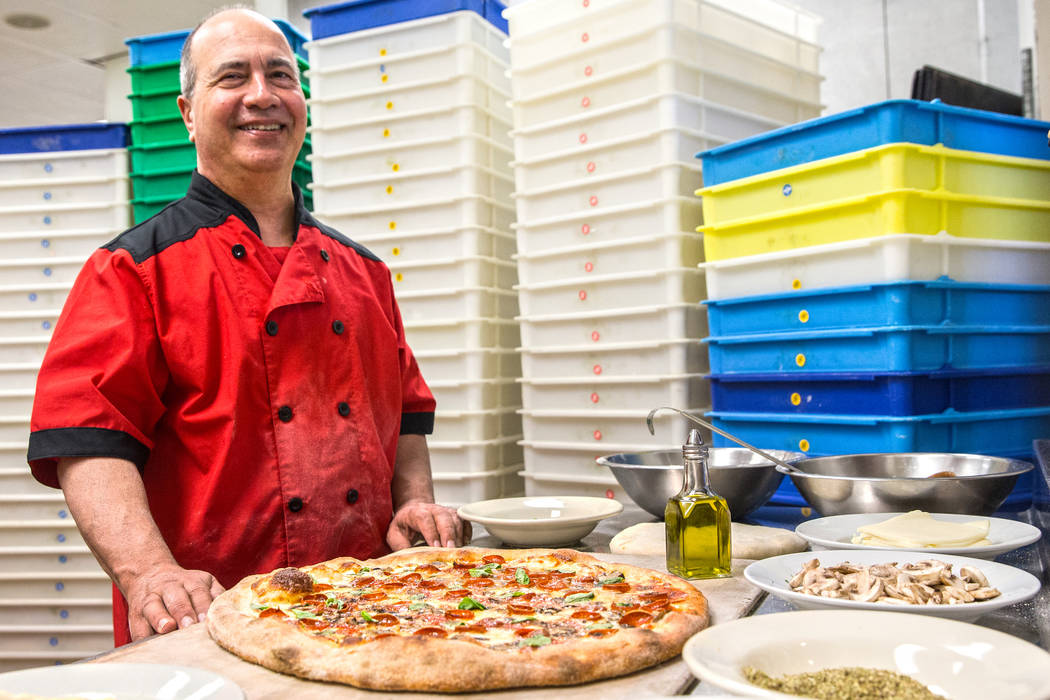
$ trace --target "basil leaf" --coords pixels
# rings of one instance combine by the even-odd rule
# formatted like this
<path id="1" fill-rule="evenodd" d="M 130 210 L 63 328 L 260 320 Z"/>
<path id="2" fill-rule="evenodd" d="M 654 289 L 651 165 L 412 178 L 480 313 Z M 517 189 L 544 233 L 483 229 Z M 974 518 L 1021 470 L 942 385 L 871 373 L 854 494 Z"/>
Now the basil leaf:
<path id="1" fill-rule="evenodd" d="M 270 605 L 259 604 L 254 602 L 250 604 L 250 609 L 257 611 L 262 611 L 270 609 Z"/>
<path id="2" fill-rule="evenodd" d="M 522 585 L 527 585 L 531 582 L 527 572 L 524 568 L 518 568 L 515 573 L 515 578 L 518 583 Z"/>
<path id="3" fill-rule="evenodd" d="M 534 616 L 527 616 L 529 617 L 524 617 L 516 619 L 512 619 L 510 623 L 514 624 L 531 621 L 535 621 L 537 618 Z"/>
<path id="4" fill-rule="evenodd" d="M 327 597 L 325 602 L 326 607 L 333 607 L 337 609 L 343 608 L 345 604 L 342 600 L 334 597 Z"/>
<path id="5" fill-rule="evenodd" d="M 631 607 L 633 603 L 625 602 L 616 602 L 615 604 L 616 606 L 625 607 Z"/>
<path id="6" fill-rule="evenodd" d="M 318 615 L 312 611 L 308 610 L 293 609 L 290 610 L 297 620 L 308 619 L 320 619 Z"/>
<path id="7" fill-rule="evenodd" d="M 549 645 L 551 643 L 551 639 L 545 635 L 535 634 L 518 642 L 518 646 L 523 647 L 527 646 L 532 647 L 537 647 Z"/>
<path id="8" fill-rule="evenodd" d="M 469 569 L 468 573 L 473 577 L 492 576 L 494 568 L 499 565 L 495 563 L 489 563 L 480 567 Z"/>
<path id="9" fill-rule="evenodd" d="M 609 578 L 603 579 L 598 581 L 599 585 L 605 585 L 619 583 L 624 581 L 625 579 L 622 573 L 619 573 L 614 576 Z"/>
<path id="10" fill-rule="evenodd" d="M 560 573 L 576 573 L 577 571 L 576 567 L 572 565 L 565 565 L 556 569 L 556 571 Z"/>
<path id="11" fill-rule="evenodd" d="M 574 594 L 568 596 L 564 598 L 565 603 L 572 603 L 587 600 L 591 600 L 595 597 L 593 592 L 587 592 Z"/>
<path id="12" fill-rule="evenodd" d="M 470 597 L 463 597 L 458 605 L 458 609 L 463 610 L 483 610 L 487 608 Z"/>
<path id="13" fill-rule="evenodd" d="M 375 618 L 368 612 L 367 611 L 363 611 L 362 610 L 361 615 L 364 620 L 368 622 L 375 622 Z"/>
<path id="14" fill-rule="evenodd" d="M 511 594 L 511 598 L 513 598 L 520 597 L 526 595 L 522 592 L 520 591 L 516 591 Z"/>
<path id="15" fill-rule="evenodd" d="M 425 603 L 419 602 L 415 602 L 409 605 L 409 610 L 419 610 L 427 607 Z"/>

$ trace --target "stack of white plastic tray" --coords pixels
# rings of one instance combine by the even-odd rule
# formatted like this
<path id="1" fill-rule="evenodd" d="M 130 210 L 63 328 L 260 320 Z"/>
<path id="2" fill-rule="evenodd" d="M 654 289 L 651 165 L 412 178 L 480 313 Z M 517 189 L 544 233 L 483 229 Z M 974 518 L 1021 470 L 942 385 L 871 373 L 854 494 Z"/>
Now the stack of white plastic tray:
<path id="1" fill-rule="evenodd" d="M 515 253 L 511 124 L 509 64 L 506 35 L 475 12 L 461 11 L 327 37 L 307 44 L 310 55 L 313 191 L 316 215 L 372 250 L 389 265 L 408 340 L 437 402 L 435 429 L 428 442 L 437 499 L 452 504 L 518 494 L 522 491 L 521 406 L 521 369 Z"/>
<path id="2" fill-rule="evenodd" d="M 696 152 L 818 115 L 821 78 L 817 72 L 816 19 L 772 0 L 753 0 L 743 14 L 729 3 L 700 0 L 535 0 L 506 9 L 510 30 L 515 191 L 523 381 L 523 420 L 526 493 L 537 495 L 562 494 L 623 495 L 611 474 L 593 461 L 598 454 L 679 447 L 689 425 L 661 416 L 651 437 L 644 422 L 649 409 L 665 405 L 702 412 L 709 404 L 706 351 L 699 341 L 706 333 L 706 317 L 698 302 L 705 298 L 701 237 L 694 231 L 701 220 L 700 206 L 693 193 L 701 178 Z"/>
<path id="3" fill-rule="evenodd" d="M 72 283 L 88 256 L 129 225 L 126 149 L 110 149 L 4 153 L 0 158 L 0 672 L 79 659 L 112 647 L 111 585 L 78 533 L 60 492 L 36 483 L 26 463 L 29 424 L 37 373 L 51 334 Z M 47 143 L 46 135 L 34 131 L 34 143 Z"/>

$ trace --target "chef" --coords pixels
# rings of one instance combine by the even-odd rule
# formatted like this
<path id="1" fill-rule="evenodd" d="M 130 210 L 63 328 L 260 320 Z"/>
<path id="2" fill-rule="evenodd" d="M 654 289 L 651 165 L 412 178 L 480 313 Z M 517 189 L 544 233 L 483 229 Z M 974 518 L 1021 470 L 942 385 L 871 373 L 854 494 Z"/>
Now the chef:
<path id="1" fill-rule="evenodd" d="M 371 252 L 312 217 L 290 175 L 303 141 L 308 117 L 295 57 L 282 33 L 270 20 L 250 10 L 233 9 L 212 14 L 188 37 L 183 50 L 178 104 L 199 158 L 187 196 L 95 251 L 79 276 L 58 322 L 38 377 L 28 456 L 33 475 L 46 486 L 61 487 L 86 542 L 114 582 L 114 623 L 116 644 L 188 626 L 203 619 L 213 597 L 245 576 L 345 555 L 366 558 L 409 546 L 418 537 L 435 546 L 457 546 L 470 540 L 470 528 L 449 509 L 435 505 L 425 435 L 432 431 L 435 403 L 406 341 L 388 270 Z"/>

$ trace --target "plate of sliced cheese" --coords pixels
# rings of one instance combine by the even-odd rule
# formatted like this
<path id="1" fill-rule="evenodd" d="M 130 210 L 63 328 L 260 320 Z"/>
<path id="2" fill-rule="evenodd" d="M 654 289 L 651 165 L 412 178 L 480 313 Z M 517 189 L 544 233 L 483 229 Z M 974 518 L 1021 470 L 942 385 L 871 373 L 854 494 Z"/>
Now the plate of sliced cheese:
<path id="1" fill-rule="evenodd" d="M 842 515 L 819 518 L 803 522 L 796 527 L 796 533 L 808 541 L 814 549 L 901 550 L 956 554 L 985 559 L 991 559 L 1001 554 L 1037 541 L 1042 534 L 1038 528 L 1023 522 L 1002 518 L 958 514 L 928 513 L 921 511 L 912 511 L 908 513 L 875 513 Z"/>

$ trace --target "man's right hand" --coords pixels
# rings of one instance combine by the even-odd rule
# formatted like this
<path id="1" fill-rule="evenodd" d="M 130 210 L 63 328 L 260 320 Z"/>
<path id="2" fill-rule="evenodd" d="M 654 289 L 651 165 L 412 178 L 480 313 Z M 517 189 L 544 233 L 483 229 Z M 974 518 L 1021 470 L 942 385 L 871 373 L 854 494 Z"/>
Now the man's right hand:
<path id="1" fill-rule="evenodd" d="M 225 590 L 212 575 L 204 571 L 174 567 L 140 575 L 125 586 L 123 592 L 127 600 L 129 611 L 128 618 L 132 640 L 136 641 L 156 633 L 163 634 L 203 621 L 212 600 Z"/>

